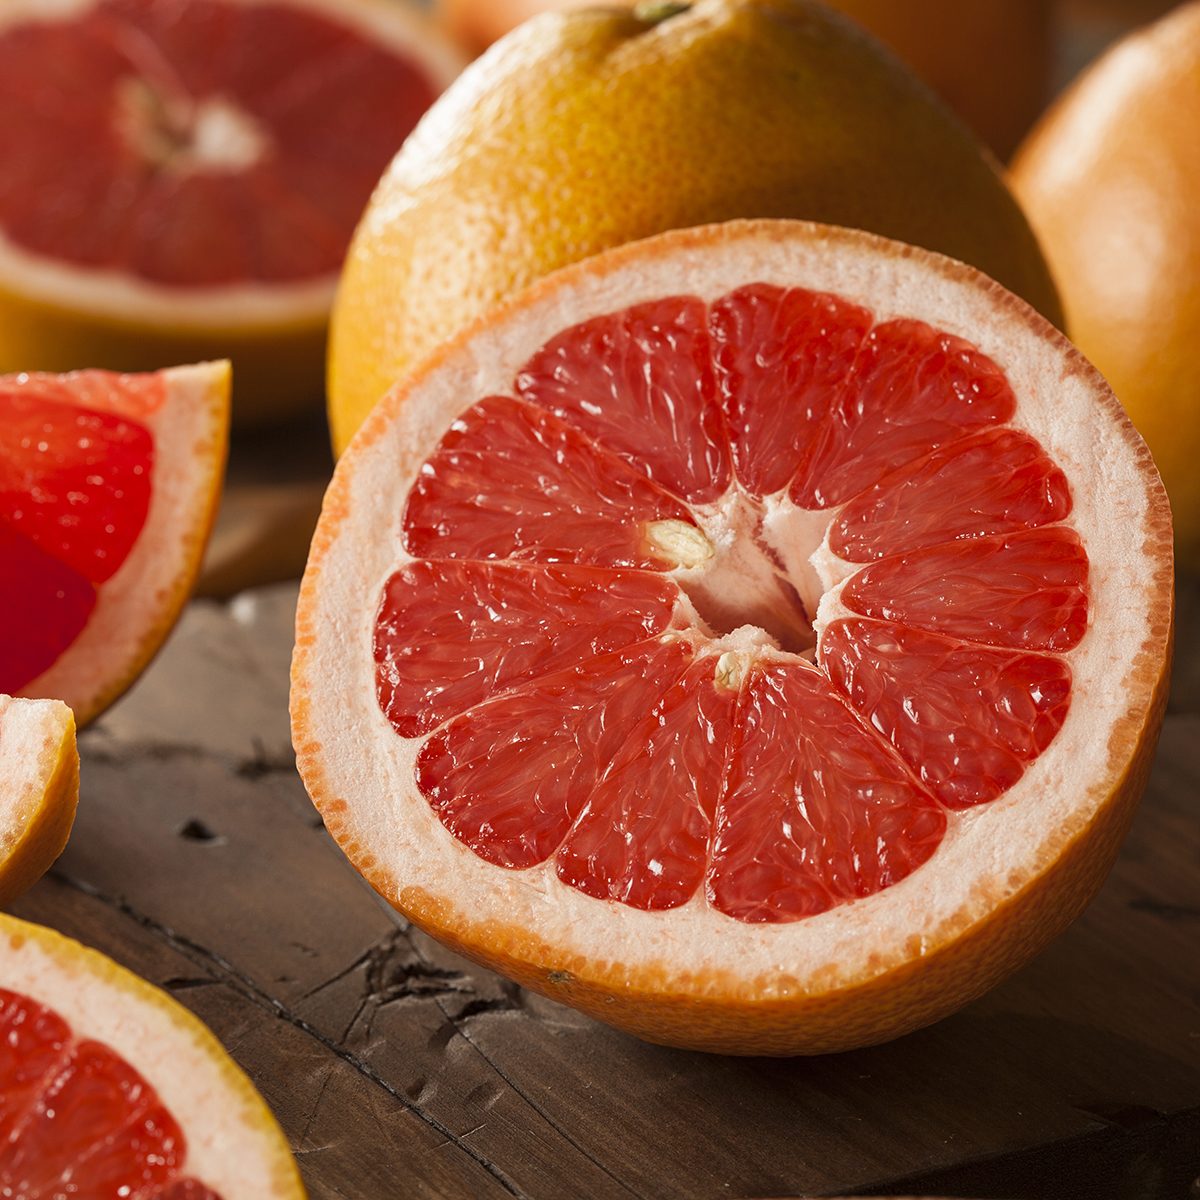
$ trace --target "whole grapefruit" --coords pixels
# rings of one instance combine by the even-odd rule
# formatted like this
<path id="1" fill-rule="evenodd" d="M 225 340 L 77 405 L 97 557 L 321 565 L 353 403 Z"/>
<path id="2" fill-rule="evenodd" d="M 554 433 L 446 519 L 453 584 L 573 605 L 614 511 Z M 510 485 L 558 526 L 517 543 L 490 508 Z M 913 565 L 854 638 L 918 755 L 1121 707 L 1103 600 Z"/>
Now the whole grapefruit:
<path id="1" fill-rule="evenodd" d="M 1172 500 L 1180 560 L 1194 568 L 1200 565 L 1200 359 L 1200 219 L 1195 198 L 1200 189 L 1200 145 L 1194 132 L 1200 113 L 1200 4 L 1192 3 L 1122 42 L 1093 66 L 1051 110 L 1016 157 L 1014 179 L 1058 279 L 1072 333 L 1079 346 L 1103 372 L 1153 452 Z"/>
<path id="2" fill-rule="evenodd" d="M 388 169 L 355 233 L 335 304 L 329 362 L 330 415 L 335 445 L 340 451 L 383 391 L 444 340 L 505 296 L 550 271 L 609 247 L 665 230 L 740 217 L 803 217 L 870 230 L 948 254 L 983 269 L 1057 321 L 1057 296 L 1032 232 L 989 155 L 913 76 L 856 25 L 810 0 L 701 0 L 687 5 L 545 13 L 515 30 L 468 69 L 431 109 Z"/>
<path id="3" fill-rule="evenodd" d="M 998 155 L 1006 158 L 1043 108 L 1047 98 L 1051 63 L 1051 6 L 1042 0 L 973 0 L 969 4 L 948 0 L 828 0 L 830 6 L 848 14 L 891 48 L 941 95 Z M 521 22 L 546 9 L 586 8 L 592 0 L 440 0 L 438 6 L 444 25 L 470 52 L 478 53 Z M 980 70 L 980 58 L 985 55 L 990 69 Z M 634 0 L 621 0 L 632 8 Z"/>

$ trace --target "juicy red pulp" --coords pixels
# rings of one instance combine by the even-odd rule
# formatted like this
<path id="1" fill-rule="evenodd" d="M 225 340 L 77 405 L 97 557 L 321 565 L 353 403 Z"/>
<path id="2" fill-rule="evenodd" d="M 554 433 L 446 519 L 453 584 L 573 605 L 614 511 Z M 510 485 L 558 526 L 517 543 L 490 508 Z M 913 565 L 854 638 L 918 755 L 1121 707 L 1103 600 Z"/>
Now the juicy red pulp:
<path id="1" fill-rule="evenodd" d="M 1070 706 L 1071 670 L 1063 658 L 1086 634 L 1088 555 L 1066 520 L 1072 504 L 1066 478 L 1035 439 L 1011 426 L 1018 404 L 1001 369 L 971 344 L 913 319 L 878 322 L 866 309 L 830 295 L 753 283 L 708 304 L 688 295 L 652 301 L 563 330 L 515 374 L 512 396 L 488 396 L 463 412 L 422 467 L 403 511 L 403 546 L 416 560 L 392 575 L 380 603 L 375 638 L 378 702 L 400 736 L 424 739 L 416 758 L 416 782 L 444 827 L 486 861 L 516 870 L 550 861 L 559 879 L 583 893 L 649 910 L 676 907 L 701 892 L 716 909 L 742 921 L 790 921 L 878 891 L 906 877 L 938 849 L 951 812 L 992 801 L 1013 785 L 1056 736 Z M 765 624 L 754 605 L 777 584 L 784 608 L 802 581 L 787 578 L 776 545 L 741 559 L 720 539 L 718 511 L 749 513 L 751 527 L 796 530 L 799 510 L 827 512 L 830 548 L 848 564 L 840 602 L 851 613 L 826 624 L 813 662 L 745 631 L 719 639 L 691 614 L 710 615 L 713 592 L 741 592 L 716 629 Z"/>
<path id="2" fill-rule="evenodd" d="M 185 1136 L 150 1084 L 111 1048 L 92 1040 L 78 1038 L 58 1013 L 26 996 L 0 988 L 0 1195 L 40 1200 L 69 1195 L 75 1200 L 221 1200 L 215 1192 L 184 1174 L 187 1149 Z"/>
<path id="3" fill-rule="evenodd" d="M 10 21 L 0 31 L 0 231 L 25 250 L 93 269 L 114 269 L 163 285 L 198 286 L 299 281 L 336 272 L 369 192 L 403 139 L 437 94 L 421 65 L 302 5 L 221 0 L 97 0 L 83 12 Z"/>
<path id="4" fill-rule="evenodd" d="M 148 416 L 162 401 L 165 387 L 157 377 L 123 377 L 94 372 L 63 381 L 35 375 L 0 379 L 0 543 L 0 692 L 15 694 L 50 667 L 83 630 L 97 603 L 97 591 L 126 561 L 145 524 L 150 504 L 154 457 L 153 438 L 144 424 L 125 415 L 80 403 L 86 399 Z"/>

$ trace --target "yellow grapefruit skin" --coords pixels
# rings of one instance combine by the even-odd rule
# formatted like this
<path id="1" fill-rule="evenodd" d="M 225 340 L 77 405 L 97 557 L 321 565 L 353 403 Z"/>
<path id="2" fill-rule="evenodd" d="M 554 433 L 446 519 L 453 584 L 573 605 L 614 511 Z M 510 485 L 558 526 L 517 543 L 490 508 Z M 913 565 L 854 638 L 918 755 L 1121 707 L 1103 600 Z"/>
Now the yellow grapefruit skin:
<path id="1" fill-rule="evenodd" d="M 1001 158 L 1007 158 L 1046 102 L 1051 62 L 1051 6 L 1041 0 L 917 0 L 830 0 L 830 5 L 851 17 L 890 47 L 947 101 Z M 521 22 L 546 9 L 588 8 L 589 0 L 443 0 L 438 7 L 447 29 L 476 54 Z M 988 70 L 980 70 L 980 55 L 986 55 Z M 622 0 L 631 8 L 634 0 Z"/>
<path id="2" fill-rule="evenodd" d="M 5 766 L 0 785 L 0 906 L 6 906 L 30 888 L 45 872 L 66 846 L 76 811 L 79 780 L 79 760 L 76 745 L 74 716 L 62 702 L 18 699 L 0 695 L 0 762 Z"/>
<path id="3" fill-rule="evenodd" d="M 75 1039 L 94 1039 L 115 1053 L 151 1085 L 186 1137 L 185 1173 L 227 1200 L 304 1200 L 305 1191 L 289 1145 L 270 1110 L 249 1079 L 204 1024 L 174 999 L 102 954 L 52 930 L 6 915 L 0 915 L 0 986 L 49 1008 L 66 1021 Z M 81 1166 L 77 1182 L 87 1188 L 86 1168 Z"/>
<path id="4" fill-rule="evenodd" d="M 546 13 L 521 26 L 468 69 L 431 109 L 382 179 L 353 240 L 332 316 L 329 369 L 330 417 L 335 447 L 340 451 L 382 393 L 445 339 L 507 295 L 557 268 L 609 247 L 670 229 L 742 217 L 799 217 L 862 228 L 950 255 L 979 267 L 1058 322 L 1057 296 L 1031 231 L 989 156 L 906 70 L 847 20 L 808 0 L 700 0 L 682 11 L 670 5 L 635 13 L 617 9 Z"/>
<path id="5" fill-rule="evenodd" d="M 1045 117 L 1016 156 L 1013 181 L 1039 234 L 1060 288 L 1073 338 L 1103 372 L 1152 451 L 1172 501 L 1179 559 L 1186 567 L 1200 568 L 1200 315 L 1200 219 L 1195 202 L 1200 189 L 1200 147 L 1195 134 L 1200 111 L 1200 4 L 1192 3 L 1119 44 L 1087 72 Z"/>

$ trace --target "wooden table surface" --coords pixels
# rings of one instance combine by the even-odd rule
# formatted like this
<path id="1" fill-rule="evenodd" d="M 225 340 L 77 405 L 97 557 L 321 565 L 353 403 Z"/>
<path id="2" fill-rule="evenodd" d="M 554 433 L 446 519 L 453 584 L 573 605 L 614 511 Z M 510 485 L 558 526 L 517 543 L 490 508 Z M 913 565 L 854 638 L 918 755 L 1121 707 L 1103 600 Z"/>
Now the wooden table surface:
<path id="1" fill-rule="evenodd" d="M 385 909 L 328 838 L 297 777 L 288 741 L 286 699 L 294 584 L 243 593 L 230 602 L 196 601 L 163 654 L 131 694 L 81 739 L 82 793 L 76 829 L 64 857 L 15 910 L 95 945 L 172 993 L 206 1021 L 250 1074 L 280 1118 L 314 1198 L 719 1198 L 880 1193 L 1095 1200 L 1183 1200 L 1196 1194 L 1200 1155 L 1200 586 L 1190 585 L 1180 602 L 1179 670 L 1149 792 L 1113 875 L 1088 913 L 1041 957 L 988 996 L 941 1024 L 880 1048 L 810 1060 L 730 1059 L 647 1046 L 521 989 L 448 953 Z"/>

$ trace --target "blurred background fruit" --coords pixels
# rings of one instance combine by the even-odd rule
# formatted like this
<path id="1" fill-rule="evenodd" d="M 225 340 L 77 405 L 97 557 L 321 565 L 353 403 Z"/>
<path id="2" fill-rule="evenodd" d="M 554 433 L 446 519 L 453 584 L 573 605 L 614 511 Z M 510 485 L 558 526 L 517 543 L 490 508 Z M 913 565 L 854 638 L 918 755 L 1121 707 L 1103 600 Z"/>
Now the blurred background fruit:
<path id="1" fill-rule="evenodd" d="M 1184 5 L 1157 24 L 1117 45 L 1064 95 L 1030 137 L 1015 161 L 1014 180 L 1060 285 L 1072 338 L 1105 374 L 1153 452 L 1172 498 L 1181 562 L 1200 566 L 1200 226 L 1196 197 L 1200 189 L 1200 3 Z"/>
<path id="2" fill-rule="evenodd" d="M 797 217 L 863 228 L 949 254 L 983 269 L 1057 321 L 1060 315 L 1054 289 L 1029 227 L 991 160 L 972 136 L 897 60 L 857 28 L 809 0 L 699 0 L 694 5 L 547 13 L 513 31 L 497 49 L 471 66 L 436 104 L 387 171 L 354 235 L 331 322 L 329 400 L 335 447 L 342 448 L 379 396 L 420 359 L 500 299 L 552 270 L 605 248 L 668 229 L 741 217 Z"/>
<path id="3" fill-rule="evenodd" d="M 829 0 L 830 6 L 847 14 L 885 43 L 937 91 L 1002 159 L 1007 157 L 1043 107 L 1049 94 L 1052 65 L 1052 4 L 1040 0 Z M 438 0 L 437 9 L 446 27 L 470 53 L 478 53 L 518 24 L 542 10 L 597 7 L 597 0 Z"/>
<path id="4" fill-rule="evenodd" d="M 285 0 L 267 5 L 234 0 L 86 0 L 68 5 L 38 1 L 5 6 L 0 16 L 0 372 L 101 367 L 135 371 L 200 359 L 233 357 L 237 384 L 234 418 L 244 423 L 319 404 L 327 311 L 349 235 L 380 172 L 417 119 L 461 64 L 458 53 L 416 10 L 397 0 Z"/>

